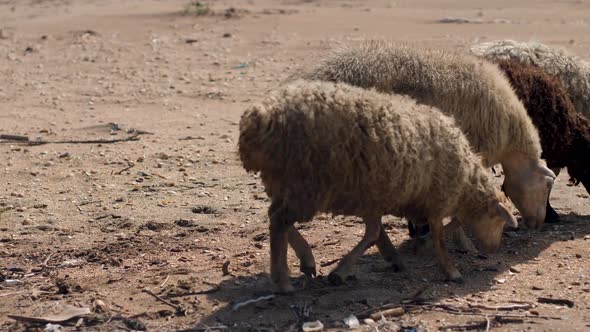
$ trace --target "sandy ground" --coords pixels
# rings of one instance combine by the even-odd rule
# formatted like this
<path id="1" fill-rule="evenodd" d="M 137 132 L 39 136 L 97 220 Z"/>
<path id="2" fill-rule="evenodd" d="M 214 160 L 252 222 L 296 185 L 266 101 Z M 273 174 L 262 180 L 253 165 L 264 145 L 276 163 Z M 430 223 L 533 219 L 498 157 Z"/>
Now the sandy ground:
<path id="1" fill-rule="evenodd" d="M 44 316 L 58 312 L 66 305 L 91 308 L 92 313 L 79 322 L 79 329 L 101 331 L 147 329 L 153 331 L 191 330 L 268 331 L 298 331 L 305 321 L 321 320 L 326 329 L 340 330 L 345 317 L 411 298 L 410 312 L 360 327 L 367 331 L 453 330 L 453 324 L 485 331 L 488 313 L 491 330 L 590 331 L 590 198 L 582 187 L 567 187 L 567 172 L 563 172 L 556 183 L 552 201 L 564 221 L 534 232 L 523 230 L 506 233 L 505 244 L 496 255 L 484 257 L 451 252 L 466 280 L 465 285 L 446 284 L 430 252 L 414 254 L 402 219 L 385 218 L 389 236 L 402 248 L 409 270 L 395 274 L 372 248 L 355 267 L 356 279 L 341 287 L 306 288 L 291 296 L 279 296 L 232 310 L 237 303 L 269 294 L 269 252 L 266 211 L 269 204 L 257 178 L 242 171 L 236 151 L 239 117 L 248 104 L 258 100 L 317 51 L 367 37 L 377 37 L 451 48 L 463 47 L 469 43 L 500 38 L 534 39 L 568 48 L 584 57 L 590 49 L 589 1 L 473 1 L 397 0 L 338 1 L 288 0 L 212 1 L 208 15 L 183 15 L 187 1 L 18 0 L 0 2 L 0 134 L 15 134 L 48 141 L 122 139 L 141 133 L 136 140 L 110 144 L 49 144 L 37 146 L 0 143 L 0 331 L 34 330 L 34 324 L 16 322 L 7 315 Z M 363 225 L 357 218 L 321 217 L 300 227 L 314 249 L 321 274 L 326 275 L 334 265 L 329 264 L 349 250 L 362 237 Z M 494 318 L 495 311 L 469 308 L 475 304 L 490 306 L 515 305 L 514 300 L 532 304 L 532 308 L 499 312 L 506 316 Z M 483 20 L 482 24 L 442 24 L 435 21 L 449 15 Z M 295 257 L 290 253 L 293 281 L 300 289 L 304 286 Z M 539 296 L 573 300 L 573 306 L 539 303 Z M 143 290 L 147 288 L 170 303 L 164 304 Z M 552 316 L 560 319 L 518 318 L 508 316 Z M 221 268 L 227 261 L 229 274 L 224 276 Z M 65 328 L 75 331 L 76 318 Z"/>

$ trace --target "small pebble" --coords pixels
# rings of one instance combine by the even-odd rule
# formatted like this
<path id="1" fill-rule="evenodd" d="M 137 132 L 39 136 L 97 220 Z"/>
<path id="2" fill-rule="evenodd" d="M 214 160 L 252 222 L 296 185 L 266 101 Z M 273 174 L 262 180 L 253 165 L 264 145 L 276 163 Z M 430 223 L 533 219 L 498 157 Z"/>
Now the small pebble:
<path id="1" fill-rule="evenodd" d="M 509 271 L 515 273 L 520 273 L 521 271 L 521 270 L 515 267 L 511 267 L 510 266 Z"/>

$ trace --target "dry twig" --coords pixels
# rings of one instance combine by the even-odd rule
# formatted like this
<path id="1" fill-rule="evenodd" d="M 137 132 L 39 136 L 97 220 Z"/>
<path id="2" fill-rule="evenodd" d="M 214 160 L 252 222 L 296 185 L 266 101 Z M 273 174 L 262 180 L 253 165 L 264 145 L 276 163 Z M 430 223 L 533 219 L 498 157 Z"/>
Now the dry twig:
<path id="1" fill-rule="evenodd" d="M 29 146 L 36 146 L 48 144 L 109 144 L 121 142 L 138 141 L 141 134 L 137 133 L 128 137 L 120 139 L 114 139 L 110 140 L 106 139 L 86 140 L 72 140 L 50 141 L 29 141 L 28 137 L 24 137 L 17 138 L 15 135 L 1 135 L 4 137 L 15 136 L 11 139 L 7 138 L 2 138 L 5 140 L 0 142 L 1 143 L 14 143 L 21 144 Z"/>
<path id="2" fill-rule="evenodd" d="M 467 305 L 471 308 L 488 310 L 501 311 L 521 310 L 526 310 L 530 309 L 534 306 L 533 305 L 529 303 L 523 304 L 519 304 L 503 306 L 488 306 L 481 304 L 471 304 L 471 303 Z"/>
<path id="3" fill-rule="evenodd" d="M 135 163 L 129 163 L 128 166 L 119 171 L 113 173 L 116 175 L 120 175 L 124 172 L 134 167 L 135 167 Z"/>
<path id="4" fill-rule="evenodd" d="M 158 295 L 154 293 L 150 290 L 146 288 L 145 287 L 142 291 L 152 296 L 161 302 L 173 308 L 178 312 L 183 312 L 183 308 L 168 301 Z"/>
<path id="5" fill-rule="evenodd" d="M 338 259 L 334 259 L 320 264 L 321 267 L 327 267 L 336 263 L 340 261 L 341 260 L 339 257 Z"/>
<path id="6" fill-rule="evenodd" d="M 0 139 L 12 141 L 29 141 L 29 139 L 27 136 L 15 135 L 5 134 L 1 134 L 0 137 Z"/>
<path id="7" fill-rule="evenodd" d="M 212 288 L 200 291 L 196 291 L 187 293 L 177 294 L 173 294 L 167 295 L 167 298 L 174 298 L 187 296 L 200 295 L 213 293 L 218 291 L 221 290 L 221 286 L 205 281 L 203 283 L 213 287 Z"/>
<path id="8" fill-rule="evenodd" d="M 169 275 L 165 278 L 164 282 L 159 286 L 162 287 L 168 282 L 168 281 L 170 277 L 170 275 Z"/>
<path id="9" fill-rule="evenodd" d="M 566 306 L 571 308 L 575 306 L 574 302 L 570 300 L 566 299 L 559 299 L 551 298 L 539 297 L 537 301 L 540 303 L 551 304 Z"/>

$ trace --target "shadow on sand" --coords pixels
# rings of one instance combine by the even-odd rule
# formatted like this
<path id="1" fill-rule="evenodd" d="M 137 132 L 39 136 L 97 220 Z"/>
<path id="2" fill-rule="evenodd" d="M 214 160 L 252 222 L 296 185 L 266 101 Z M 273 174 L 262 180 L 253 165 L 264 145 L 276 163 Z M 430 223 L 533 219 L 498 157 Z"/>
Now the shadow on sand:
<path id="1" fill-rule="evenodd" d="M 590 216 L 570 215 L 561 215 L 562 221 L 558 224 L 545 225 L 543 230 L 539 231 L 520 230 L 505 232 L 503 245 L 497 253 L 488 257 L 477 256 L 456 252 L 448 241 L 451 256 L 465 279 L 465 284 L 455 284 L 446 282 L 431 252 L 414 253 L 412 241 L 405 240 L 399 247 L 406 263 L 407 271 L 399 273 L 393 272 L 379 254 L 373 253 L 361 257 L 355 267 L 355 278 L 342 286 L 311 287 L 303 289 L 304 279 L 296 269 L 292 267 L 292 281 L 298 290 L 294 295 L 276 295 L 271 299 L 251 303 L 234 310 L 235 304 L 272 294 L 268 274 L 264 273 L 245 277 L 234 277 L 224 280 L 220 286 L 220 291 L 206 295 L 211 299 L 228 304 L 201 320 L 196 327 L 225 325 L 230 331 L 299 331 L 304 321 L 319 320 L 328 328 L 338 326 L 339 322 L 352 313 L 357 314 L 387 303 L 398 303 L 406 297 L 420 290 L 424 290 L 421 297 L 431 301 L 437 301 L 452 297 L 459 297 L 482 293 L 497 288 L 496 277 L 504 273 L 511 267 L 533 260 L 554 242 L 576 240 L 590 233 Z M 321 269 L 323 273 L 328 273 L 333 266 Z M 527 269 L 535 269 L 534 265 L 528 265 Z"/>

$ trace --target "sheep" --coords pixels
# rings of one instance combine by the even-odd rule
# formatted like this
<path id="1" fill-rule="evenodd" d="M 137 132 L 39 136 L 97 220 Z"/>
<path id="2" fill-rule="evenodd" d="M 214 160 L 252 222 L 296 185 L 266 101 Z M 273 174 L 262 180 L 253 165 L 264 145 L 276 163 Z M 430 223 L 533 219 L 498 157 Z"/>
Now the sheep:
<path id="1" fill-rule="evenodd" d="M 540 162 L 541 148 L 538 134 L 523 106 L 512 90 L 509 83 L 497 66 L 470 55 L 447 51 L 422 49 L 375 40 L 369 40 L 356 47 L 347 47 L 331 52 L 316 63 L 291 76 L 289 80 L 298 78 L 342 82 L 365 88 L 373 87 L 382 92 L 406 94 L 421 103 L 436 107 L 454 118 L 465 133 L 475 151 L 482 154 L 484 165 L 490 167 L 500 162 L 505 172 L 504 187 L 506 192 L 520 212 L 525 224 L 531 228 L 540 227 L 544 221 L 548 195 L 556 175 Z"/>
<path id="2" fill-rule="evenodd" d="M 461 275 L 449 258 L 442 239 L 442 221 L 445 216 L 454 215 L 472 231 L 482 251 L 493 252 L 499 247 L 504 223 L 516 227 L 516 220 L 498 200 L 488 174 L 481 164 L 480 158 L 472 152 L 466 139 L 453 120 L 430 106 L 418 105 L 409 97 L 383 94 L 340 83 L 295 80 L 272 93 L 260 104 L 253 105 L 244 112 L 240 120 L 238 150 L 243 168 L 249 172 L 258 172 L 271 202 L 269 209 L 271 253 L 271 279 L 279 292 L 290 292 L 294 290 L 288 279 L 287 249 L 290 244 L 300 261 L 300 270 L 309 277 L 315 275 L 315 262 L 309 245 L 294 226 L 295 222 L 308 222 L 319 212 L 363 217 L 366 231 L 361 241 L 340 262 L 328 278 L 337 284 L 346 278 L 355 260 L 374 243 L 385 258 L 401 269 L 403 265 L 396 250 L 383 229 L 380 218 L 384 215 L 409 216 L 428 223 L 432 230 L 436 257 L 442 269 L 450 280 L 461 281 Z"/>
<path id="3" fill-rule="evenodd" d="M 582 59 L 575 55 L 569 53 L 565 50 L 560 48 L 548 46 L 538 42 L 524 42 L 512 40 L 499 40 L 471 45 L 470 50 L 474 55 L 497 59 L 512 59 L 522 63 L 537 66 L 559 79 L 565 88 L 577 112 L 581 113 L 588 118 L 590 118 L 590 62 Z"/>
<path id="4" fill-rule="evenodd" d="M 581 181 L 587 190 L 590 190 L 590 121 L 576 111 L 564 88 L 558 79 L 549 75 L 541 68 L 531 65 L 524 64 L 516 60 L 509 59 L 503 60 L 492 57 L 488 59 L 497 64 L 509 80 L 517 96 L 521 100 L 533 122 L 539 132 L 543 151 L 541 157 L 547 161 L 547 166 L 556 171 L 566 166 L 572 177 Z M 427 233 L 427 226 L 416 229 L 409 224 L 411 237 Z M 460 234 L 456 233 L 455 238 L 465 250 L 471 248 Z M 547 202 L 547 217 L 553 214 L 558 215 Z"/>
<path id="5" fill-rule="evenodd" d="M 541 157 L 545 159 L 549 168 L 558 170 L 567 166 L 570 176 L 583 183 L 586 190 L 590 192 L 590 121 L 576 111 L 560 81 L 546 73 L 543 69 L 532 65 L 526 65 L 514 60 L 494 60 L 504 72 L 511 83 L 518 97 L 523 103 L 539 132 L 543 151 Z M 548 214 L 556 214 L 548 202 L 547 206 Z"/>
<path id="6" fill-rule="evenodd" d="M 590 62 L 569 53 L 563 49 L 548 46 L 538 42 L 522 42 L 511 40 L 499 40 L 485 43 L 471 45 L 470 50 L 475 55 L 492 60 L 497 59 L 511 59 L 518 62 L 535 66 L 554 76 L 561 82 L 576 110 L 587 118 L 590 117 Z M 580 176 L 585 172 L 585 163 L 571 161 L 567 171 L 572 175 L 572 171 Z M 548 201 L 546 222 L 555 222 L 559 220 L 559 215 L 552 209 Z M 585 181 L 574 178 L 577 183 L 582 182 L 587 190 L 590 190 L 587 175 Z M 557 174 L 562 167 L 556 167 L 551 169 Z"/>

